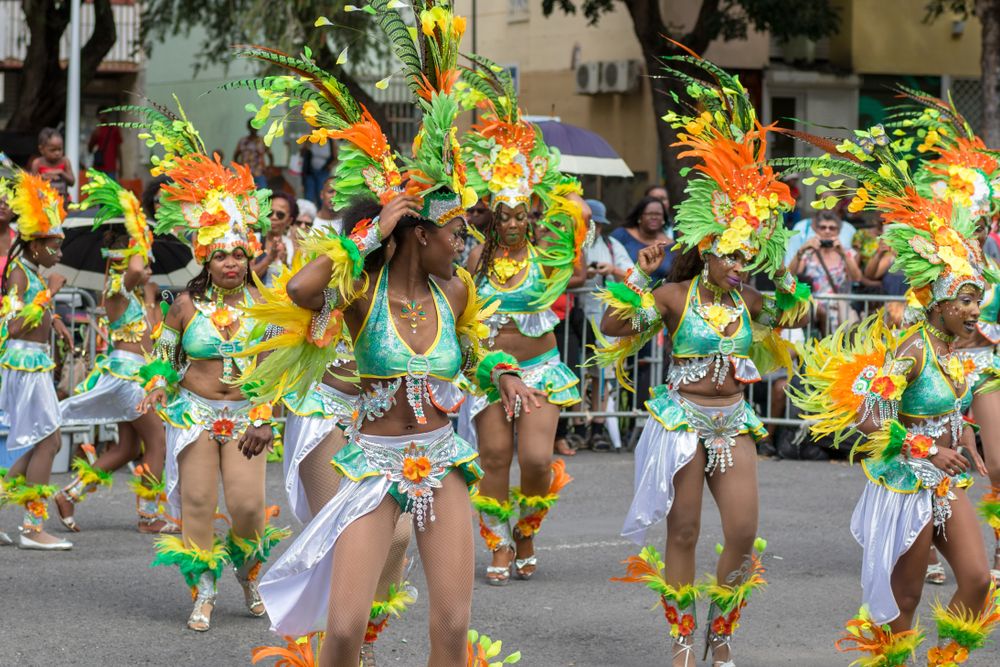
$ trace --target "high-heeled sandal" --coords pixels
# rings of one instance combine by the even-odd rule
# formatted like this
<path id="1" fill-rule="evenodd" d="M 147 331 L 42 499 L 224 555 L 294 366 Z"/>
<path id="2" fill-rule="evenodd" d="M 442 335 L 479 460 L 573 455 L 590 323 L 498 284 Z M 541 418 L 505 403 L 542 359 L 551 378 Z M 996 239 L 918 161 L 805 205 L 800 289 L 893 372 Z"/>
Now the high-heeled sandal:
<path id="1" fill-rule="evenodd" d="M 489 565 L 486 569 L 486 580 L 489 585 L 496 586 L 504 586 L 509 583 L 511 575 L 511 569 L 514 561 L 513 560 L 505 566 L 499 566 Z M 513 557 L 514 551 L 512 547 L 507 548 Z M 504 549 L 504 547 L 501 547 L 497 550 Z"/>
<path id="2" fill-rule="evenodd" d="M 712 656 L 711 667 L 736 667 L 735 662 L 731 659 L 732 655 L 732 649 L 731 645 L 732 635 L 719 635 L 712 632 L 709 627 L 706 637 L 706 644 L 703 656 L 703 660 L 708 659 L 710 651 Z M 715 652 L 722 647 L 728 649 L 730 657 L 723 661 L 715 659 Z"/>
<path id="3" fill-rule="evenodd" d="M 675 664 L 678 657 L 683 657 L 684 661 L 682 667 L 695 667 L 697 664 L 695 653 L 694 635 L 681 635 L 673 640 L 673 652 L 671 666 Z"/>
<path id="4" fill-rule="evenodd" d="M 243 591 L 246 606 L 250 614 L 255 617 L 261 617 L 266 614 L 266 610 L 258 589 L 258 574 L 261 566 L 261 562 L 256 562 L 247 570 L 247 574 L 243 574 L 238 570 L 234 570 L 238 581 Z"/>
<path id="5" fill-rule="evenodd" d="M 925 582 L 936 585 L 942 585 L 946 583 L 946 573 L 942 563 L 938 562 L 939 563 L 930 563 L 925 574 Z"/>
<path id="6" fill-rule="evenodd" d="M 533 555 L 523 559 L 515 559 L 514 562 L 515 571 L 518 577 L 523 580 L 528 580 L 534 575 L 537 570 L 537 565 L 538 564 L 537 555 Z M 524 571 L 527 567 L 532 567 L 536 569 L 529 572 Z"/>
<path id="7" fill-rule="evenodd" d="M 76 522 L 73 514 L 68 512 L 75 511 L 75 503 L 71 497 L 62 490 L 54 495 L 53 499 L 60 521 L 66 529 L 72 532 L 80 532 L 80 528 Z M 65 508 L 64 502 L 70 508 L 67 512 Z"/>
<path id="8" fill-rule="evenodd" d="M 198 632 L 206 632 L 210 629 L 211 617 L 216 601 L 217 595 L 214 577 L 210 572 L 203 572 L 200 577 L 196 586 L 196 594 L 192 611 L 187 621 L 187 626 L 190 630 Z M 209 612 L 205 612 L 205 605 L 210 605 Z"/>

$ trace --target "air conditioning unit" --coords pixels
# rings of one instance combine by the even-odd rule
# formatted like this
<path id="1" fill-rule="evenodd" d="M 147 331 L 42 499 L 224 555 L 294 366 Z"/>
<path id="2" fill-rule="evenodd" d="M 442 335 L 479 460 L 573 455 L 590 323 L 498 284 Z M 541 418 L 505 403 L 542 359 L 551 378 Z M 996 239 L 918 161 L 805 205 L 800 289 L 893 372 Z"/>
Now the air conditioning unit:
<path id="1" fill-rule="evenodd" d="M 589 62 L 578 65 L 576 71 L 576 88 L 575 92 L 578 94 L 593 95 L 600 92 L 600 83 L 601 67 L 602 63 L 598 62 Z"/>
<path id="2" fill-rule="evenodd" d="M 639 90 L 639 77 L 641 73 L 641 66 L 638 60 L 632 59 L 628 60 L 605 61 L 601 63 L 601 78 L 600 93 L 632 93 Z"/>

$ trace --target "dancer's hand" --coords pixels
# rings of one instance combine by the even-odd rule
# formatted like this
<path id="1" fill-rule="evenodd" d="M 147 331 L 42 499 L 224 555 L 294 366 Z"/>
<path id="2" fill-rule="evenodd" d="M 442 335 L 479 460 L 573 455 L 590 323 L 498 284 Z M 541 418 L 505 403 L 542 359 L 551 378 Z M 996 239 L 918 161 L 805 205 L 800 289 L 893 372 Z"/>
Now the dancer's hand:
<path id="1" fill-rule="evenodd" d="M 501 396 L 501 403 L 509 421 L 515 420 L 520 417 L 522 413 L 530 413 L 533 408 L 541 408 L 543 401 L 547 399 L 546 394 L 539 390 L 528 387 L 522 379 L 513 374 L 502 374 L 499 379 L 499 389 Z"/>
<path id="2" fill-rule="evenodd" d="M 383 239 L 387 239 L 403 216 L 420 217 L 421 201 L 418 197 L 411 195 L 399 195 L 393 199 L 383 207 L 379 215 L 379 222 Z"/>
<path id="3" fill-rule="evenodd" d="M 64 342 L 71 351 L 74 347 L 74 340 L 71 333 L 61 318 L 54 318 L 52 321 L 52 325 L 56 333 Z"/>
<path id="4" fill-rule="evenodd" d="M 985 477 L 989 477 L 989 472 L 983 460 L 980 456 L 975 446 L 967 447 L 963 446 L 958 448 L 959 453 L 965 450 L 969 454 L 973 461 L 974 466 L 979 474 Z"/>
<path id="5" fill-rule="evenodd" d="M 956 475 L 969 469 L 969 461 L 960 453 L 956 449 L 952 449 L 947 447 L 940 447 L 937 452 L 933 457 L 929 457 L 930 462 L 939 469 L 950 475 Z"/>
<path id="6" fill-rule="evenodd" d="M 166 391 L 162 388 L 156 388 L 146 396 L 142 400 L 137 408 L 143 413 L 147 413 L 150 409 L 155 409 L 159 407 L 165 407 L 167 402 L 166 397 Z"/>
<path id="7" fill-rule="evenodd" d="M 255 456 L 259 455 L 271 446 L 273 442 L 273 430 L 270 424 L 264 424 L 260 426 L 251 426 L 246 429 L 239 441 L 238 447 L 247 459 L 251 459 Z"/>
<path id="8" fill-rule="evenodd" d="M 657 242 L 644 248 L 639 251 L 636 264 L 640 270 L 648 276 L 651 276 L 659 267 L 664 259 L 668 243 L 664 242 Z"/>

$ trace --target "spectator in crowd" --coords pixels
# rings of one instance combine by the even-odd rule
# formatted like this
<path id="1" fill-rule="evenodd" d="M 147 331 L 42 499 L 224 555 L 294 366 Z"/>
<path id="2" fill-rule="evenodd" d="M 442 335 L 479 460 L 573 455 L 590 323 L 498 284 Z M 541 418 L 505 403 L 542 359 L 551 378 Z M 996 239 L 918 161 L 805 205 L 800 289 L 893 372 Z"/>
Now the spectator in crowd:
<path id="1" fill-rule="evenodd" d="M 300 154 L 302 159 L 302 181 L 304 198 L 316 204 L 321 203 L 321 191 L 325 182 L 330 176 L 330 171 L 336 158 L 334 142 L 330 140 L 325 147 L 309 142 L 303 142 Z"/>
<path id="2" fill-rule="evenodd" d="M 995 219 L 990 221 L 985 241 L 981 244 L 985 255 L 996 263 L 1000 265 L 1000 235 L 997 231 L 997 220 Z"/>
<path id="3" fill-rule="evenodd" d="M 881 288 L 881 293 L 894 296 L 904 296 L 908 288 L 902 271 L 892 271 L 892 266 L 896 258 L 896 253 L 882 241 L 880 241 L 876 252 L 865 267 L 864 274 L 866 278 L 880 282 Z"/>
<path id="4" fill-rule="evenodd" d="M 63 197 L 64 201 L 69 202 L 68 188 L 76 183 L 72 166 L 64 154 L 64 144 L 62 134 L 57 130 L 47 126 L 40 131 L 38 139 L 38 149 L 40 156 L 33 159 L 28 170 L 33 174 L 40 176 L 51 183 L 52 187 Z"/>
<path id="5" fill-rule="evenodd" d="M 292 221 L 297 219 L 299 213 L 297 203 L 293 196 L 283 191 L 275 191 L 271 197 L 271 211 L 269 215 L 271 227 L 264 242 L 264 251 L 254 260 L 253 269 L 266 285 L 270 286 L 274 278 L 291 259 L 294 253 L 294 245 L 288 233 Z"/>
<path id="6" fill-rule="evenodd" d="M 834 212 L 824 211 L 814 218 L 812 227 L 814 233 L 794 254 L 788 268 L 790 273 L 801 276 L 812 285 L 813 296 L 820 297 L 826 295 L 850 293 L 853 282 L 861 280 L 862 274 L 857 258 L 857 252 L 848 245 L 844 245 L 841 239 L 843 222 Z M 824 304 L 821 298 L 817 305 L 817 324 L 822 332 L 829 333 L 842 322 L 848 320 L 854 312 L 847 301 L 828 301 Z"/>
<path id="7" fill-rule="evenodd" d="M 100 111 L 97 116 L 98 125 L 92 132 L 88 141 L 88 149 L 92 155 L 91 163 L 94 168 L 105 173 L 113 180 L 118 180 L 118 170 L 119 148 L 122 142 L 121 132 L 118 127 L 106 125 L 110 119 L 106 112 Z"/>
<path id="8" fill-rule="evenodd" d="M 785 261 L 786 265 L 790 265 L 794 256 L 804 245 L 810 239 L 816 236 L 816 227 L 814 218 L 804 218 L 793 225 L 792 230 L 797 233 L 788 242 Z M 856 230 L 851 223 L 841 221 L 838 215 L 840 226 L 839 240 L 842 248 L 851 248 Z"/>
<path id="9" fill-rule="evenodd" d="M 666 243 L 669 247 L 673 245 L 673 240 L 665 233 L 664 228 L 667 221 L 667 207 L 660 198 L 645 195 L 627 216 L 624 225 L 614 230 L 610 235 L 623 245 L 634 262 L 643 248 L 660 243 Z M 665 254 L 659 268 L 650 276 L 654 282 L 666 278 L 676 254 L 670 249 Z"/>
<path id="10" fill-rule="evenodd" d="M 261 137 L 258 136 L 257 129 L 253 127 L 252 121 L 248 121 L 247 126 L 248 134 L 239 140 L 234 151 L 234 161 L 249 168 L 254 179 L 255 185 L 259 188 L 267 187 L 265 168 L 273 165 L 273 156 Z"/>
<path id="11" fill-rule="evenodd" d="M 672 220 L 669 215 L 670 207 L 670 203 L 669 194 L 665 186 L 654 184 L 647 187 L 644 193 L 644 197 L 652 197 L 660 200 L 663 204 L 667 213 L 664 225 L 664 232 L 669 236 L 673 237 L 673 225 Z"/>
<path id="12" fill-rule="evenodd" d="M 320 191 L 320 208 L 313 220 L 313 227 L 319 230 L 334 231 L 338 233 L 342 233 L 342 221 L 338 215 L 334 210 L 333 205 L 334 197 L 336 193 L 335 184 L 335 177 L 331 174 L 325 180 Z"/>
<path id="13" fill-rule="evenodd" d="M 581 296 L 582 308 L 587 321 L 589 343 L 594 340 L 589 332 L 598 330 L 601 318 L 605 307 L 595 295 L 596 290 L 603 287 L 607 281 L 623 281 L 634 263 L 623 245 L 609 235 L 610 223 L 605 205 L 599 200 L 589 199 L 585 201 L 590 208 L 597 233 L 592 243 L 584 248 L 587 268 L 585 290 Z M 589 397 L 591 410 L 604 410 L 607 406 L 608 393 L 605 389 L 605 369 L 592 367 L 590 377 L 592 383 L 589 391 L 585 392 Z M 603 418 L 593 418 L 589 443 L 593 449 L 610 449 L 611 443 L 606 431 Z M 612 372 L 610 379 L 615 379 Z"/>
<path id="14" fill-rule="evenodd" d="M 488 203 L 485 198 L 480 198 L 472 207 L 466 210 L 468 225 L 482 234 L 491 220 L 492 216 Z M 467 234 L 465 241 L 465 247 L 461 254 L 458 263 L 464 267 L 472 250 L 480 242 L 471 234 Z"/>
<path id="15" fill-rule="evenodd" d="M 291 226 L 289 236 L 292 242 L 293 250 L 293 258 L 298 255 L 299 251 L 298 244 L 303 237 L 311 228 L 318 211 L 316 205 L 311 201 L 307 199 L 297 199 L 298 214 Z"/>

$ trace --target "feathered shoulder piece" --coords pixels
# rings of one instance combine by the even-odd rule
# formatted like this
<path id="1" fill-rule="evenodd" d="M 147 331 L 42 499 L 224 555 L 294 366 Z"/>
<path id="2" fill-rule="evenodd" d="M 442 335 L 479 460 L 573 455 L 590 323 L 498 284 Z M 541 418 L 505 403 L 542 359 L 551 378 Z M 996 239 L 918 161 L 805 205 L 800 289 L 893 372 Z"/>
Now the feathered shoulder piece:
<path id="1" fill-rule="evenodd" d="M 697 248 L 703 253 L 726 255 L 739 252 L 746 256 L 748 270 L 773 274 L 782 267 L 786 244 L 791 232 L 784 227 L 782 214 L 793 209 L 794 201 L 788 187 L 765 161 L 766 139 L 773 126 L 762 127 L 746 92 L 739 79 L 690 51 L 688 55 L 664 57 L 664 72 L 685 81 L 688 101 L 673 95 L 678 110 L 669 112 L 662 119 L 678 132 L 678 141 L 673 145 L 684 148 L 679 157 L 695 159 L 695 167 L 683 170 L 684 176 L 693 171 L 685 192 L 688 196 L 677 209 L 676 222 L 680 246 L 685 249 Z M 696 69 L 704 78 L 693 77 L 677 68 Z"/>
<path id="2" fill-rule="evenodd" d="M 561 179 L 558 170 L 559 152 L 546 146 L 538 126 L 521 119 L 516 92 L 509 71 L 483 56 L 470 55 L 475 67 L 462 69 L 461 83 L 466 89 L 465 98 L 478 106 L 482 111 L 482 118 L 463 139 L 463 153 L 467 163 L 470 185 L 480 197 L 487 197 L 493 206 L 502 203 L 514 208 L 519 204 L 530 206 L 531 195 L 538 195 L 544 202 Z"/>
<path id="3" fill-rule="evenodd" d="M 217 250 L 230 252 L 239 247 L 251 258 L 262 248 L 257 234 L 265 234 L 269 228 L 270 190 L 257 190 L 248 166 L 232 163 L 225 166 L 217 155 L 208 158 L 200 137 L 178 103 L 178 112 L 174 113 L 162 107 L 123 106 L 110 109 L 131 112 L 141 120 L 115 124 L 144 131 L 139 136 L 146 139 L 147 145 L 160 147 L 165 154 L 153 158 L 154 168 L 150 173 L 167 175 L 173 183 L 162 186 L 162 195 L 154 233 L 172 234 L 191 245 L 196 260 L 205 264 Z"/>
<path id="4" fill-rule="evenodd" d="M 38 239 L 64 236 L 62 224 L 67 214 L 62 197 L 47 180 L 16 168 L 11 178 L 0 178 L 0 197 L 4 198 L 17 217 L 17 231 L 22 240 L 27 241 Z"/>
<path id="5" fill-rule="evenodd" d="M 252 58 L 288 71 L 289 74 L 242 80 L 227 84 L 224 88 L 250 88 L 256 90 L 262 101 L 260 108 L 249 104 L 248 109 L 256 113 L 251 124 L 261 129 L 276 111 L 280 114 L 273 119 L 264 137 L 265 143 L 270 144 L 273 138 L 283 136 L 287 114 L 282 110 L 286 106 L 295 110 L 312 129 L 310 133 L 299 138 L 298 143 L 308 142 L 324 146 L 328 140 L 342 141 L 336 170 L 337 186 L 333 206 L 339 210 L 347 207 L 351 201 L 360 196 L 371 198 L 385 205 L 402 190 L 402 173 L 397 163 L 398 159 L 383 130 L 364 106 L 356 101 L 342 82 L 316 64 L 308 47 L 298 58 L 264 46 L 240 46 L 235 53 L 241 57 Z"/>
<path id="6" fill-rule="evenodd" d="M 120 270 L 124 269 L 123 263 L 127 264 L 128 258 L 136 254 L 143 256 L 148 264 L 152 259 L 152 249 L 153 237 L 140 202 L 132 192 L 124 188 L 103 172 L 93 169 L 88 169 L 88 182 L 80 189 L 86 197 L 79 206 L 80 210 L 85 210 L 95 205 L 100 206 L 94 221 L 93 230 L 113 219 L 122 218 L 130 240 L 128 248 L 103 250 L 103 254 L 110 259 L 113 268 Z"/>
<path id="7" fill-rule="evenodd" d="M 253 275 L 261 296 L 260 301 L 244 308 L 246 315 L 260 323 L 266 323 L 268 335 L 264 331 L 256 332 L 260 342 L 244 350 L 240 355 L 258 360 L 243 372 L 239 381 L 246 396 L 256 403 L 275 403 L 291 391 L 302 398 L 316 382 L 321 381 L 328 368 L 346 354 L 351 342 L 341 311 L 333 308 L 325 320 L 315 312 L 296 305 L 287 295 L 287 281 L 303 266 L 303 259 L 299 255 L 290 267 L 284 265 L 270 287 L 265 286 Z M 342 379 L 353 382 L 357 377 L 344 374 Z M 262 361 L 258 354 L 270 352 Z"/>
<path id="8" fill-rule="evenodd" d="M 852 136 L 835 145 L 831 140 L 801 133 L 795 135 L 834 153 L 814 158 L 784 158 L 771 161 L 777 165 L 810 170 L 814 175 L 802 181 L 810 186 L 820 179 L 824 182 L 817 187 L 818 200 L 812 204 L 814 208 L 833 208 L 842 197 L 851 197 L 848 210 L 852 212 L 867 210 L 878 211 L 886 224 L 882 237 L 897 255 L 894 267 L 904 273 L 912 289 L 912 302 L 925 310 L 936 302 L 954 299 L 962 286 L 968 283 L 985 290 L 985 281 L 996 282 L 995 272 L 984 260 L 981 248 L 974 239 L 975 223 L 968 208 L 957 205 L 948 199 L 926 198 L 919 193 L 908 163 L 893 144 L 883 125 L 877 125 L 867 130 L 855 130 Z"/>
<path id="9" fill-rule="evenodd" d="M 885 127 L 891 131 L 902 154 L 913 154 L 914 143 L 920 162 L 914 173 L 914 179 L 921 194 L 930 198 L 946 199 L 954 204 L 968 209 L 973 220 L 1000 212 L 997 197 L 1000 192 L 1000 153 L 988 149 L 982 139 L 976 135 L 969 122 L 959 113 L 950 96 L 946 101 L 903 86 L 896 86 L 898 96 L 905 102 L 892 108 L 885 122 Z"/>
<path id="10" fill-rule="evenodd" d="M 895 332 L 884 325 L 883 314 L 880 310 L 859 324 L 844 323 L 831 336 L 805 343 L 802 350 L 801 389 L 788 388 L 788 393 L 793 403 L 802 410 L 802 416 L 810 425 L 810 431 L 816 439 L 832 435 L 836 446 L 856 433 L 857 426 L 873 418 L 878 426 L 896 419 L 898 403 L 906 386 L 906 378 L 911 361 L 896 358 L 900 343 L 916 332 L 916 326 L 904 332 Z"/>

